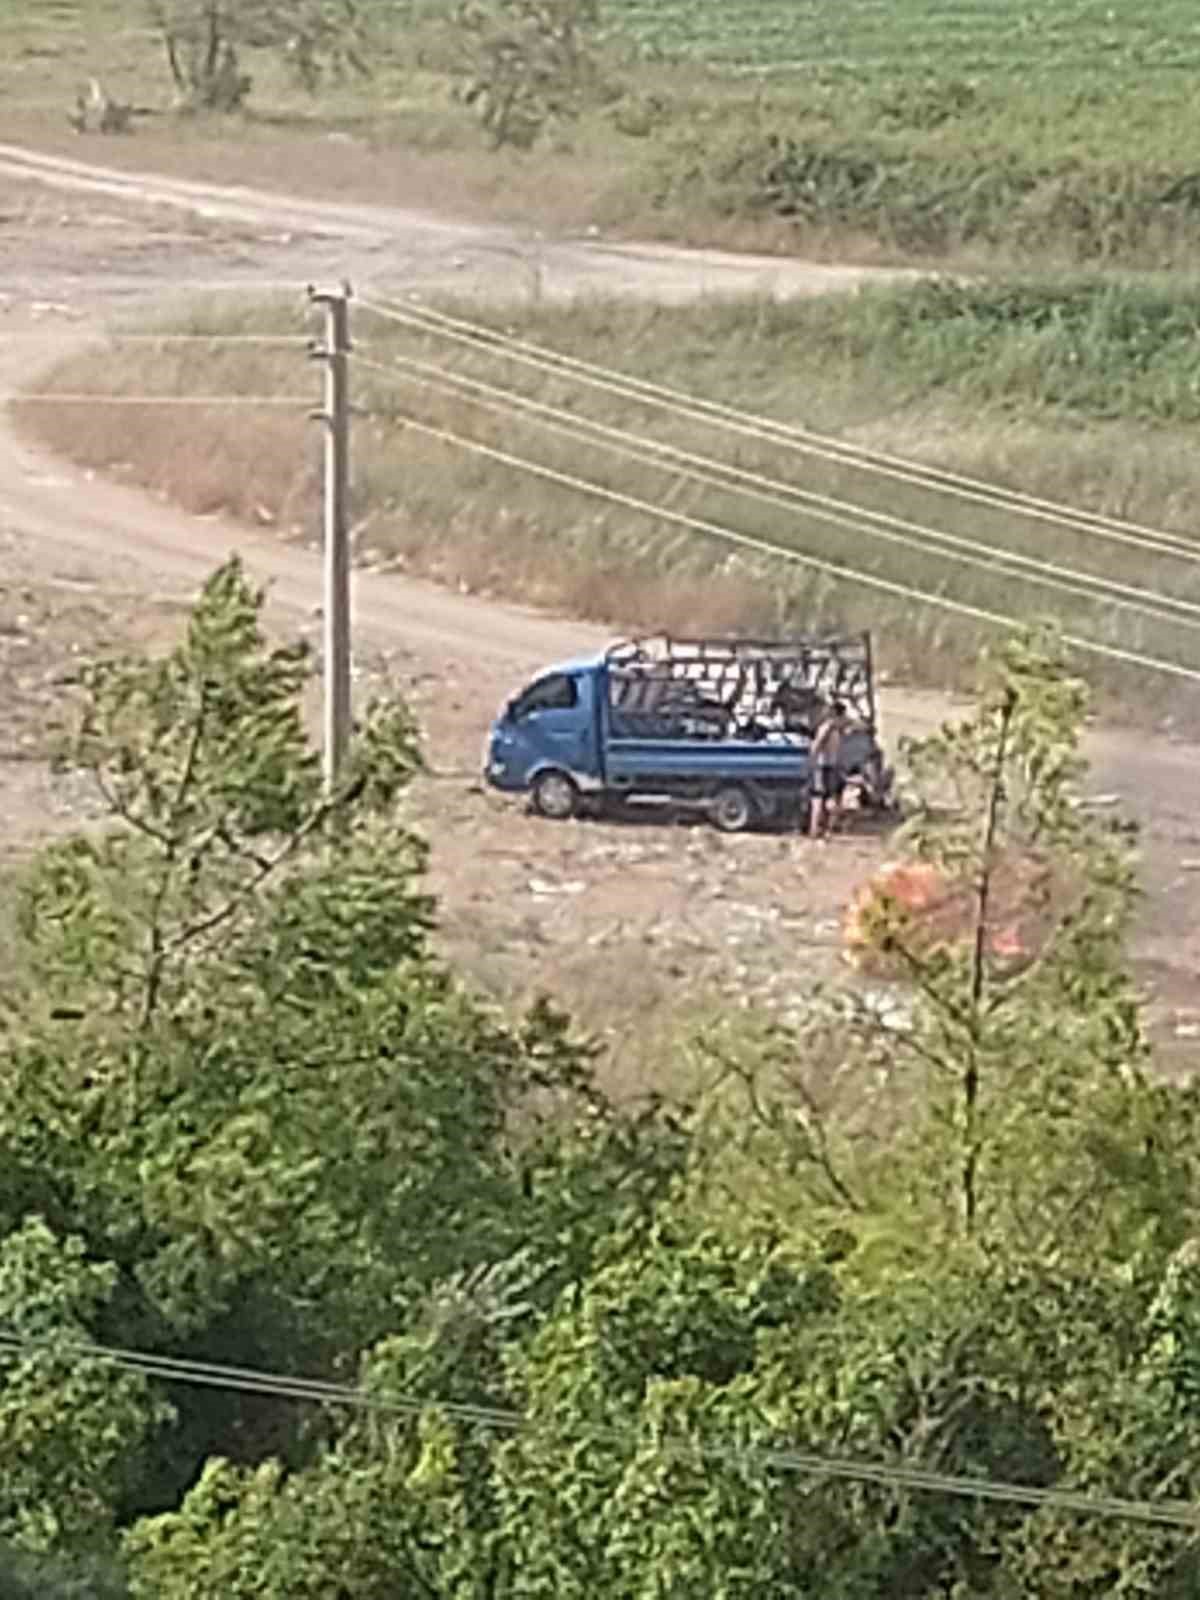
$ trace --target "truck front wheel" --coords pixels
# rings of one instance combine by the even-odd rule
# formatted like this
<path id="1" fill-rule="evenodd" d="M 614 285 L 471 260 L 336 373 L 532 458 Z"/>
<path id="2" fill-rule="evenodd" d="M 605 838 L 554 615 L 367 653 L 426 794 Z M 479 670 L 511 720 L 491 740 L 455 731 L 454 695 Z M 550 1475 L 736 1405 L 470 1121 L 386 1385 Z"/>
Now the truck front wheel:
<path id="1" fill-rule="evenodd" d="M 727 785 L 718 791 L 711 802 L 710 813 L 713 824 L 721 831 L 727 833 L 739 833 L 749 828 L 755 819 L 756 809 L 751 796 L 745 788 L 739 785 Z"/>
<path id="2" fill-rule="evenodd" d="M 551 770 L 540 773 L 534 781 L 531 790 L 531 800 L 534 810 L 543 817 L 562 821 L 569 820 L 577 814 L 579 803 L 579 791 L 571 778 L 563 772 Z"/>

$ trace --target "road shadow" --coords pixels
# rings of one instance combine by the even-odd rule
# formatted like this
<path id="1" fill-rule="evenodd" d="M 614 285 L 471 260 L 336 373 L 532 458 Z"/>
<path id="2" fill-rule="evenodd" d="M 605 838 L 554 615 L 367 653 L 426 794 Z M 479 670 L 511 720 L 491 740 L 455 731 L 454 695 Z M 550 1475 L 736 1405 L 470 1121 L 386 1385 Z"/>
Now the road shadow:
<path id="1" fill-rule="evenodd" d="M 581 812 L 578 821 L 612 825 L 632 831 L 675 829 L 719 831 L 699 807 L 680 804 L 609 801 L 602 807 Z M 852 808 L 844 813 L 841 824 L 831 836 L 835 839 L 880 840 L 893 835 L 906 819 L 900 811 L 880 811 Z M 745 832 L 756 836 L 779 837 L 807 837 L 809 830 L 809 814 L 804 810 L 782 819 L 766 819 Z M 538 816 L 531 805 L 525 814 Z"/>

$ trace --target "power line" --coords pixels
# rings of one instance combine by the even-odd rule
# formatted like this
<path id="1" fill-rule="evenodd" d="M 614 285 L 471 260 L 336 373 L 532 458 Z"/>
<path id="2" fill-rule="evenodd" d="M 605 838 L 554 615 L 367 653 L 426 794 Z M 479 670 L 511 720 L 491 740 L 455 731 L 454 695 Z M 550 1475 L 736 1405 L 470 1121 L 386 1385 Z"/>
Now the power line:
<path id="1" fill-rule="evenodd" d="M 648 404 L 656 405 L 675 415 L 719 425 L 744 436 L 779 445 L 841 465 L 855 467 L 935 492 L 942 492 L 998 510 L 1017 511 L 1030 518 L 1190 562 L 1200 563 L 1200 544 L 1179 536 L 1064 505 L 942 469 L 924 466 L 899 457 L 687 394 L 557 352 L 428 307 L 399 307 L 368 298 L 360 304 L 379 317 L 446 338 Z"/>
<path id="2" fill-rule="evenodd" d="M 173 395 L 14 391 L 6 397 L 10 403 L 16 402 L 150 406 L 195 406 L 212 408 L 241 407 L 261 408 L 278 406 L 291 408 L 312 407 L 312 396 L 214 395 Z"/>
<path id="3" fill-rule="evenodd" d="M 874 1463 L 783 1448 L 745 1447 L 659 1440 L 655 1443 L 665 1456 L 727 1464 L 751 1465 L 801 1475 L 1061 1511 L 1110 1520 L 1124 1520 L 1200 1531 L 1200 1512 L 1186 1505 L 1100 1496 L 927 1471 L 888 1463 Z M 434 1409 L 465 1425 L 515 1433 L 535 1420 L 513 1408 L 480 1406 L 421 1396 L 373 1393 L 353 1386 L 195 1360 L 155 1356 L 144 1352 L 71 1340 L 36 1339 L 0 1333 L 0 1347 L 20 1354 L 59 1353 L 108 1362 L 126 1372 L 163 1381 L 396 1415 L 419 1415 Z M 573 1429 L 555 1422 L 558 1435 L 626 1446 L 642 1438 L 638 1430 L 584 1425 Z"/>
<path id="4" fill-rule="evenodd" d="M 397 356 L 388 364 L 357 357 L 357 366 L 397 379 L 466 394 L 479 407 L 508 417 L 515 410 L 527 412 L 543 427 L 665 471 L 678 462 L 693 463 L 739 480 L 731 484 L 707 470 L 673 467 L 679 477 L 743 495 L 786 510 L 802 509 L 816 520 L 938 558 L 1013 576 L 1087 600 L 1108 604 L 1181 627 L 1200 628 L 1200 604 L 1100 577 L 973 541 L 845 502 L 588 419 L 522 395 L 409 357 Z M 649 453 L 668 459 L 653 461 Z"/>
<path id="5" fill-rule="evenodd" d="M 429 307 L 410 308 L 386 307 L 377 301 L 363 301 L 366 308 L 383 317 L 435 333 L 446 329 L 445 336 L 478 348 L 496 350 L 528 365 L 577 376 L 580 380 L 697 420 L 719 423 L 734 431 L 842 464 L 857 466 L 934 490 L 963 491 L 964 498 L 981 500 L 996 509 L 1020 509 L 1025 514 L 1103 536 L 1125 534 L 1191 561 L 1200 561 L 1200 548 L 1192 541 L 1099 514 L 1077 510 L 938 468 L 924 466 L 901 458 L 686 394 L 559 353 L 525 340 L 520 340 Z"/>
<path id="6" fill-rule="evenodd" d="M 738 542 L 761 553 L 790 560 L 817 570 L 906 598 L 910 598 L 999 626 L 1010 627 L 1017 625 L 1016 620 L 1008 616 L 884 579 L 843 565 L 823 561 L 769 541 L 738 533 L 728 527 L 691 518 L 681 519 L 681 515 L 617 493 L 587 480 L 574 479 L 519 457 L 493 451 L 476 441 L 467 441 L 447 430 L 427 430 L 446 441 L 487 454 L 505 462 L 559 481 L 588 493 L 613 499 L 654 516 L 684 522 L 688 527 L 731 541 Z M 307 397 L 210 395 L 206 396 L 122 395 L 58 392 L 33 392 L 14 397 L 36 403 L 92 404 L 98 401 L 124 405 L 176 405 L 218 408 L 229 407 L 307 407 L 310 403 Z M 1081 649 L 1130 664 L 1200 681 L 1200 674 L 1178 664 L 1069 635 L 1068 641 Z M 504 396 L 507 404 L 519 404 L 533 411 L 544 410 L 566 418 L 572 427 L 584 426 L 620 438 L 637 440 L 635 436 L 572 416 L 523 397 L 433 368 L 442 382 L 461 383 Z M 860 522 L 852 522 L 827 511 L 817 511 L 819 517 L 857 531 L 914 545 L 914 541 L 866 527 Z M 1102 601 L 1119 606 L 1131 604 L 1110 594 L 1093 593 L 1044 578 L 1036 578 L 1032 581 L 1047 582 L 1093 601 Z M 1143 611 L 1159 620 L 1193 626 L 1189 619 L 1135 605 L 1131 609 Z M 774 486 L 775 481 L 713 463 L 722 471 Z M 383 364 L 358 358 L 361 365 L 393 377 L 404 376 Z M 668 446 L 654 444 L 654 448 L 683 460 L 706 460 Z M 1002 569 L 1003 562 L 1012 553 L 996 552 L 995 562 L 977 557 L 972 563 Z M 731 485 L 693 473 L 685 474 L 729 490 Z M 1188 602 L 1173 602 L 1164 597 L 1154 596 L 1163 604 L 1175 604 L 1188 610 L 1197 609 Z M 785 492 L 802 499 L 808 491 L 792 490 L 790 485 L 777 485 Z M 1079 574 L 1085 582 L 1100 585 L 1108 581 Z M 926 554 L 942 556 L 946 553 L 915 545 Z M 407 426 L 419 428 L 424 426 L 411 417 L 404 419 Z M 950 555 L 950 559 L 972 561 L 970 557 Z M 785 501 L 775 499 L 774 503 L 792 507 Z M 424 368 L 424 363 L 409 363 Z M 644 454 L 636 458 L 646 462 Z"/>
<path id="7" fill-rule="evenodd" d="M 172 333 L 166 334 L 78 330 L 74 332 L 51 330 L 43 333 L 36 330 L 0 331 L 0 342 L 27 342 L 41 344 L 56 342 L 77 345 L 102 343 L 112 345 L 144 344 L 151 345 L 199 344 L 215 346 L 232 345 L 305 347 L 312 342 L 307 336 L 299 335 L 219 334 Z"/>
<path id="8" fill-rule="evenodd" d="M 659 506 L 478 442 L 405 416 L 404 425 L 446 443 L 479 454 L 562 485 L 751 550 L 757 554 L 791 562 L 829 576 L 881 591 L 902 599 L 916 601 L 1010 630 L 1021 625 L 1017 618 L 906 585 L 802 553 L 732 529 Z M 1200 671 L 1172 662 L 1109 646 L 1071 634 L 1063 634 L 1064 641 L 1074 648 L 1122 663 L 1200 683 Z"/>
<path id="9" fill-rule="evenodd" d="M 1092 601 L 1100 601 L 1190 628 L 1200 625 L 1185 615 L 1170 615 L 1170 611 L 1200 614 L 1200 605 L 1041 561 L 1016 552 L 1004 551 L 790 485 L 654 441 L 639 440 L 636 435 L 567 413 L 522 396 L 400 356 L 397 363 L 481 393 L 502 398 L 506 403 L 543 416 L 563 419 L 576 436 L 584 428 L 637 447 L 635 459 L 646 461 L 646 449 L 679 461 L 709 466 L 745 482 L 772 491 L 755 497 L 791 510 L 791 502 L 801 503 L 819 520 L 926 553 L 993 571 L 1024 568 L 1029 580 Z M 224 402 L 213 396 L 102 395 L 106 403 L 212 405 L 220 403 L 256 406 L 303 404 L 287 397 L 228 396 Z M 309 342 L 300 336 L 178 334 L 174 335 L 131 334 L 116 336 L 133 342 L 303 345 Z M 59 392 L 26 394 L 22 398 L 41 403 L 89 403 L 90 395 Z M 698 481 L 728 489 L 733 487 L 703 473 L 683 473 Z M 360 359 L 360 365 L 385 373 L 384 365 Z M 921 540 L 938 541 L 945 549 L 932 548 Z"/>

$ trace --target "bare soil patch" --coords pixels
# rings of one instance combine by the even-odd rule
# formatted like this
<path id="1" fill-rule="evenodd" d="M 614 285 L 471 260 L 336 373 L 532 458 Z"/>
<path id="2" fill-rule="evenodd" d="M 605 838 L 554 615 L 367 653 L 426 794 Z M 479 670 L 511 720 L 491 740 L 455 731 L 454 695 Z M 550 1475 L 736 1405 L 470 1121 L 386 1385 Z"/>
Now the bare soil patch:
<path id="1" fill-rule="evenodd" d="M 0 536 L 3 578 L 0 582 L 0 844 L 0 866 L 24 857 L 46 838 L 86 823 L 102 813 L 99 800 L 78 777 L 51 774 L 50 759 L 57 736 L 70 718 L 81 666 L 95 656 L 126 650 L 158 648 L 175 637 L 185 614 L 182 602 L 140 591 L 119 589 L 98 574 L 75 571 L 67 563 L 48 574 L 37 571 L 26 546 L 9 533 Z"/>

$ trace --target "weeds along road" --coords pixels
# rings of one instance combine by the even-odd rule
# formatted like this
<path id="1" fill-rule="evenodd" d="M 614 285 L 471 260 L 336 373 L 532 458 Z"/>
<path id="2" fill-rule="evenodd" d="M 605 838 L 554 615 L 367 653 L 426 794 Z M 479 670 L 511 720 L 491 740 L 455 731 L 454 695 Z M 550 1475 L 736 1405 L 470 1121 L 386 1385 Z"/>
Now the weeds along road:
<path id="1" fill-rule="evenodd" d="M 148 306 L 219 276 L 247 286 L 346 277 L 361 288 L 513 295 L 531 292 L 563 298 L 601 292 L 673 302 L 727 292 L 797 295 L 851 287 L 882 274 L 779 259 L 576 240 L 539 241 L 494 225 L 465 224 L 400 209 L 330 203 L 136 173 L 0 144 L 0 184 L 54 193 L 79 208 L 56 253 L 42 219 L 26 231 L 6 229 L 0 331 L 23 327 L 27 337 L 0 341 L 0 392 L 10 393 L 37 365 L 63 350 L 63 328 L 43 341 L 29 312 L 33 301 L 64 301 L 81 332 L 118 307 Z M 220 521 L 190 517 L 140 492 L 93 478 L 42 454 L 0 421 L 0 531 L 7 537 L 8 558 L 48 571 L 66 558 L 135 587 L 193 589 L 223 555 L 238 549 L 255 577 L 270 584 L 276 609 L 308 617 L 320 600 L 320 567 L 312 550 Z M 1152 909 L 1139 938 L 1139 961 L 1163 980 L 1179 1004 L 1200 1004 L 1200 874 L 1183 864 L 1200 856 L 1200 748 L 1141 733 L 1102 728 L 1089 739 L 1097 789 L 1117 793 L 1143 826 Z M 358 573 L 353 602 L 359 636 L 383 648 L 405 648 L 435 661 L 449 652 L 487 665 L 489 682 L 514 681 L 540 665 L 605 641 L 613 632 L 456 594 L 389 574 Z M 947 697 L 892 689 L 881 697 L 886 739 L 927 729 L 955 709 Z M 178 217 L 203 220 L 209 233 L 161 244 L 161 216 L 167 208 Z M 113 248 L 114 231 L 90 227 L 107 207 L 119 219 L 122 250 Z M 491 694 L 476 707 L 480 736 L 493 710 Z"/>

